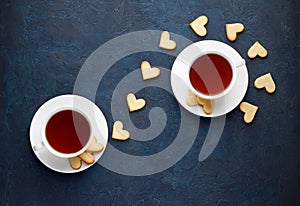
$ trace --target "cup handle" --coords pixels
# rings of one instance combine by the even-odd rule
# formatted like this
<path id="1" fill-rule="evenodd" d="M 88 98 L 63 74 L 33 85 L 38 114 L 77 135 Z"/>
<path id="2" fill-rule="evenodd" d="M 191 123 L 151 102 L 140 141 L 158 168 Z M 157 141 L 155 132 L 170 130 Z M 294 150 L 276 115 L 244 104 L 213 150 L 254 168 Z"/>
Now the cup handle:
<path id="1" fill-rule="evenodd" d="M 240 62 L 235 65 L 237 65 L 236 68 L 239 68 L 245 65 L 246 62 L 245 59 L 241 59 L 243 60 L 241 61 Z"/>
<path id="2" fill-rule="evenodd" d="M 33 145 L 33 149 L 36 151 L 39 151 L 43 149 L 45 146 L 43 142 L 41 142 L 39 143 L 34 146 Z"/>

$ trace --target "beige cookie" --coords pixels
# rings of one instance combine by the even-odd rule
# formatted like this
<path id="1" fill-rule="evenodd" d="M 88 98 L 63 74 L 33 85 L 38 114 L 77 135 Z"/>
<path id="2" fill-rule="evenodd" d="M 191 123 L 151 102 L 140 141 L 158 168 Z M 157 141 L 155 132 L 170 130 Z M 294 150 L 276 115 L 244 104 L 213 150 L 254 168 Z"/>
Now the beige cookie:
<path id="1" fill-rule="evenodd" d="M 190 106 L 194 106 L 198 105 L 198 103 L 196 97 L 197 96 L 189 96 L 186 100 L 187 105 Z"/>
<path id="2" fill-rule="evenodd" d="M 247 102 L 242 102 L 240 105 L 240 109 L 243 113 L 244 111 L 244 116 L 243 118 L 245 123 L 251 123 L 253 120 L 258 110 L 258 106 L 253 105 Z"/>
<path id="3" fill-rule="evenodd" d="M 249 48 L 248 53 L 248 57 L 251 58 L 255 58 L 256 56 L 260 56 L 262 58 L 266 57 L 268 54 L 267 50 L 257 41 Z"/>
<path id="4" fill-rule="evenodd" d="M 274 81 L 270 73 L 268 73 L 264 75 L 257 78 L 254 83 L 254 86 L 259 89 L 264 88 L 265 88 L 265 90 L 269 93 L 274 93 L 276 89 L 276 86 Z"/>
<path id="5" fill-rule="evenodd" d="M 144 80 L 152 79 L 158 77 L 160 74 L 160 69 L 155 67 L 151 67 L 150 63 L 147 61 L 143 61 L 141 64 L 141 71 L 143 79 Z"/>
<path id="6" fill-rule="evenodd" d="M 190 90 L 189 91 L 189 96 L 186 100 L 187 105 L 190 106 L 194 106 L 198 105 L 198 103 L 196 99 L 196 95 Z"/>
<path id="7" fill-rule="evenodd" d="M 127 95 L 127 101 L 128 107 L 130 112 L 136 111 L 141 109 L 146 105 L 146 101 L 143 99 L 136 99 L 135 95 L 131 93 Z"/>
<path id="8" fill-rule="evenodd" d="M 69 158 L 69 162 L 71 167 L 76 170 L 80 169 L 82 165 L 81 159 L 78 157 L 71 157 L 73 158 Z"/>
<path id="9" fill-rule="evenodd" d="M 130 137 L 130 133 L 128 131 L 124 130 L 123 129 L 123 123 L 120 121 L 116 121 L 113 126 L 112 137 L 113 139 L 122 140 L 126 140 Z"/>
<path id="10" fill-rule="evenodd" d="M 87 164 L 91 164 L 94 163 L 95 160 L 93 155 L 91 153 L 87 152 L 84 152 L 78 156 L 79 158 Z"/>
<path id="11" fill-rule="evenodd" d="M 213 101 L 211 100 L 204 99 L 197 96 L 196 99 L 197 103 L 202 106 L 203 110 L 206 114 L 211 114 L 213 110 Z"/>
<path id="12" fill-rule="evenodd" d="M 174 50 L 176 47 L 176 42 L 170 39 L 170 33 L 167 31 L 163 31 L 161 34 L 159 46 L 160 48 L 168 50 Z"/>
<path id="13" fill-rule="evenodd" d="M 90 144 L 86 150 L 86 152 L 94 153 L 97 152 L 101 152 L 104 148 L 104 146 L 100 143 L 98 143 L 96 137 L 93 137 L 93 138 Z"/>
<path id="14" fill-rule="evenodd" d="M 234 23 L 230 24 L 226 24 L 226 34 L 227 38 L 231 41 L 235 41 L 237 38 L 237 34 L 243 31 L 244 31 L 244 25 L 240 23 Z"/>
<path id="15" fill-rule="evenodd" d="M 200 16 L 192 22 L 191 21 L 190 26 L 196 34 L 202 37 L 206 35 L 207 34 L 207 30 L 206 30 L 205 26 L 208 22 L 208 18 L 205 16 Z"/>
<path id="16" fill-rule="evenodd" d="M 190 88 L 189 90 L 189 96 L 193 96 L 196 97 L 196 96 Z"/>

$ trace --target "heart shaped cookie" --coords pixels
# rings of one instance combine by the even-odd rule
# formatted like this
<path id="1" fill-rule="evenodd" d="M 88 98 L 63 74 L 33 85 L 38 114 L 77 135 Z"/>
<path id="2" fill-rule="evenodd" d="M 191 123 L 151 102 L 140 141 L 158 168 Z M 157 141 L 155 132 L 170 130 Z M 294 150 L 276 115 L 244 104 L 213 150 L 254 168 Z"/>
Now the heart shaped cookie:
<path id="1" fill-rule="evenodd" d="M 239 33 L 243 31 L 244 31 L 244 25 L 240 23 L 233 23 L 231 24 L 226 24 L 226 34 L 227 38 L 231 41 L 235 41 L 237 37 L 237 33 Z"/>
<path id="2" fill-rule="evenodd" d="M 143 79 L 144 80 L 146 80 L 158 77 L 160 74 L 160 69 L 155 67 L 151 67 L 150 63 L 147 61 L 143 61 L 141 64 L 141 71 Z"/>
<path id="3" fill-rule="evenodd" d="M 198 105 L 198 103 L 196 99 L 196 96 L 189 96 L 186 100 L 187 105 L 190 106 L 194 106 Z"/>
<path id="4" fill-rule="evenodd" d="M 205 16 L 200 16 L 192 22 L 191 21 L 190 26 L 196 34 L 202 37 L 206 35 L 207 34 L 207 30 L 206 30 L 205 26 L 208 22 L 208 18 Z"/>
<path id="5" fill-rule="evenodd" d="M 213 110 L 213 101 L 201 98 L 197 96 L 196 99 L 197 103 L 202 106 L 203 110 L 206 114 L 211 114 Z"/>
<path id="6" fill-rule="evenodd" d="M 167 31 L 163 31 L 161 34 L 159 46 L 160 48 L 168 50 L 174 50 L 176 47 L 176 42 L 170 39 L 170 33 Z"/>
<path id="7" fill-rule="evenodd" d="M 130 111 L 131 112 L 136 111 L 141 109 L 145 106 L 146 102 L 144 99 L 136 99 L 135 95 L 131 93 L 127 95 L 127 101 L 128 107 Z"/>
<path id="8" fill-rule="evenodd" d="M 254 86 L 259 89 L 264 88 L 265 88 L 265 90 L 269 93 L 274 93 L 276 89 L 276 86 L 274 81 L 270 73 L 268 73 L 264 75 L 257 78 L 254 83 Z"/>
<path id="9" fill-rule="evenodd" d="M 190 106 L 194 106 L 198 105 L 196 98 L 196 96 L 190 89 L 189 91 L 189 96 L 186 100 L 187 105 Z"/>
<path id="10" fill-rule="evenodd" d="M 98 143 L 96 137 L 93 137 L 93 138 L 90 144 L 86 150 L 88 152 L 92 153 L 97 152 L 101 152 L 104 148 L 104 146 L 102 144 Z"/>
<path id="11" fill-rule="evenodd" d="M 255 58 L 256 56 L 260 56 L 262 58 L 266 57 L 268 53 L 266 49 L 257 41 L 249 48 L 248 53 L 248 57 L 251 58 Z"/>
<path id="12" fill-rule="evenodd" d="M 112 137 L 113 139 L 122 140 L 126 140 L 130 137 L 130 133 L 128 131 L 124 130 L 123 129 L 123 123 L 120 121 L 116 121 L 113 126 Z"/>
<path id="13" fill-rule="evenodd" d="M 206 114 L 211 114 L 213 110 L 213 101 L 205 99 L 203 99 L 197 96 L 190 90 L 189 91 L 189 96 L 186 100 L 187 105 L 190 106 L 194 106 L 198 105 L 202 106 L 203 110 Z"/>
<path id="14" fill-rule="evenodd" d="M 69 158 L 69 162 L 71 167 L 76 170 L 80 169 L 80 168 L 82 165 L 81 159 L 78 157 L 71 157 L 73 158 Z"/>
<path id="15" fill-rule="evenodd" d="M 240 105 L 240 110 L 245 113 L 243 118 L 245 123 L 251 123 L 253 120 L 255 116 L 258 109 L 258 106 L 253 105 L 247 102 L 242 102 Z"/>
<path id="16" fill-rule="evenodd" d="M 87 164 L 91 164 L 94 163 L 95 159 L 93 155 L 91 153 L 87 152 L 84 152 L 78 156 L 79 158 Z"/>

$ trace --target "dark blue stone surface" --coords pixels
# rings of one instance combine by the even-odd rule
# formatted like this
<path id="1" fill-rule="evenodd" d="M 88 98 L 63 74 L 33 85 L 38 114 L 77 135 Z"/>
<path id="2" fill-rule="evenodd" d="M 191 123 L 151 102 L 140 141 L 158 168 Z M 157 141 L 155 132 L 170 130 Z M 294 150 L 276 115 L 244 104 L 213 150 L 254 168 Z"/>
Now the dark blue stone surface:
<path id="1" fill-rule="evenodd" d="M 299 119 L 300 107 L 299 83 L 300 79 L 299 23 L 300 5 L 298 0 L 234 1 L 229 0 L 219 1 L 183 1 L 136 1 L 130 0 L 116 1 L 68 0 L 64 1 L 42 0 L 44 1 L 1 0 L 1 27 L 0 104 L 0 150 L 1 154 L 0 167 L 0 205 L 217 205 L 221 206 L 230 205 L 250 206 L 255 205 L 300 205 L 300 123 Z M 202 118 L 197 139 L 192 148 L 177 164 L 165 171 L 151 176 L 139 177 L 123 176 L 110 171 L 97 164 L 85 171 L 77 174 L 60 174 L 49 169 L 38 161 L 31 149 L 29 139 L 29 128 L 33 115 L 44 102 L 53 97 L 61 94 L 72 93 L 75 80 L 83 63 L 92 52 L 104 43 L 117 36 L 135 31 L 148 29 L 165 30 L 182 35 L 195 42 L 204 39 L 213 39 L 222 41 L 234 47 L 246 59 L 249 73 L 249 87 L 244 100 L 254 103 L 260 107 L 253 123 L 247 126 L 242 120 L 242 114 L 237 108 L 228 114 L 224 131 L 221 140 L 212 155 L 205 162 L 198 162 L 198 156 L 210 123 L 210 119 Z M 144 151 L 142 145 L 132 152 L 145 155 L 160 151 L 172 142 L 172 130 L 177 130 L 180 114 L 175 111 L 178 106 L 174 98 L 157 89 L 147 88 L 144 92 L 146 100 L 155 101 L 157 105 L 171 104 L 166 113 L 174 119 L 169 126 L 170 132 L 162 132 L 161 143 L 157 138 L 148 152 Z M 108 73 L 99 86 L 96 103 L 103 111 L 108 121 L 110 132 L 113 122 L 110 112 L 110 98 L 117 80 L 112 78 L 112 74 Z M 127 65 L 137 68 L 141 59 L 150 57 L 160 65 L 170 69 L 175 58 L 146 53 L 127 57 L 119 61 L 125 65 L 119 74 L 120 78 L 131 70 Z M 257 77 L 270 71 L 277 85 L 277 91 L 272 95 L 254 88 L 253 83 Z M 197 37 L 187 25 L 199 15 L 206 15 L 209 19 L 207 36 L 203 38 Z M 245 26 L 245 31 L 239 35 L 236 42 L 232 43 L 226 39 L 224 24 L 231 22 L 242 22 Z M 270 55 L 265 59 L 257 58 L 253 60 L 247 58 L 247 50 L 258 39 L 268 50 Z M 141 115 L 147 116 L 147 108 L 141 114 L 133 114 L 132 119 L 140 128 L 146 128 L 149 124 L 148 120 L 139 121 Z M 118 62 L 110 70 L 117 71 Z M 115 147 L 122 147 L 118 142 Z"/>

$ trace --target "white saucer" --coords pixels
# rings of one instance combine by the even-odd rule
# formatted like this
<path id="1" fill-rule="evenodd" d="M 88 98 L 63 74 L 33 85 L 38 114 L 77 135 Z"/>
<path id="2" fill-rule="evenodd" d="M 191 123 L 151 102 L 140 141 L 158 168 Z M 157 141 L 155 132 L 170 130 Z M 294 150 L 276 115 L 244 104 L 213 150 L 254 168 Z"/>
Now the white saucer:
<path id="1" fill-rule="evenodd" d="M 49 100 L 41 106 L 35 114 L 32 120 L 30 128 L 30 138 L 31 146 L 34 152 L 37 157 L 43 164 L 49 168 L 58 172 L 65 173 L 74 173 L 82 171 L 87 169 L 97 162 L 102 155 L 106 147 L 108 139 L 108 129 L 106 120 L 103 114 L 99 108 L 95 104 L 89 100 L 80 96 L 69 94 L 71 95 L 62 95 Z M 41 142 L 41 130 L 42 122 L 49 112 L 56 108 L 62 106 L 72 107 L 74 106 L 79 108 L 87 114 L 94 129 L 94 135 L 99 143 L 100 143 L 104 146 L 104 150 L 101 152 L 93 154 L 95 158 L 95 163 L 88 165 L 83 162 L 81 168 L 75 171 L 70 165 L 68 159 L 58 157 L 49 152 L 46 148 L 41 149 L 43 150 L 35 151 L 33 148 L 36 145 Z"/>
<path id="2" fill-rule="evenodd" d="M 212 40 L 204 40 L 192 44 L 187 47 L 179 54 L 174 63 L 172 68 L 171 75 L 171 84 L 173 92 L 177 100 L 184 108 L 190 112 L 199 116 L 208 117 L 215 117 L 223 115 L 231 111 L 238 106 L 244 97 L 246 93 L 248 86 L 248 73 L 245 61 L 239 54 L 238 52 L 228 45 L 224 43 Z M 231 90 L 225 96 L 218 99 L 214 100 L 214 108 L 212 114 L 206 114 L 200 106 L 195 106 L 191 107 L 186 104 L 186 100 L 189 96 L 189 88 L 187 83 L 188 77 L 189 68 L 192 64 L 198 54 L 199 57 L 201 53 L 208 53 L 210 52 L 217 52 L 224 53 L 238 66 L 237 71 L 237 75 L 236 80 Z"/>

